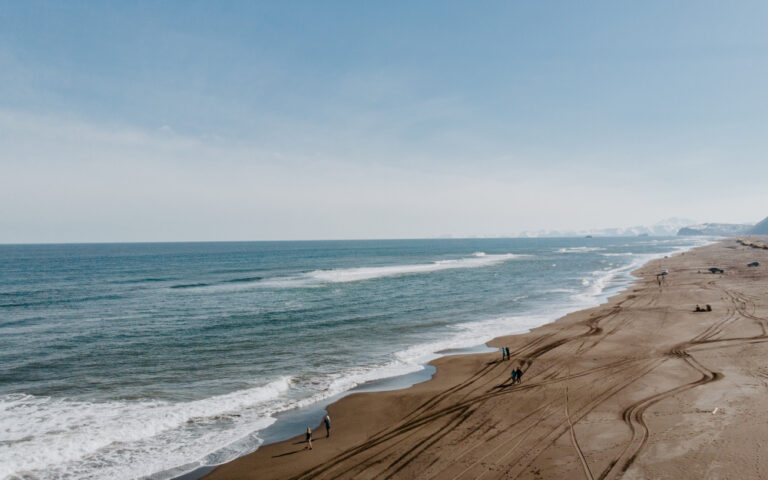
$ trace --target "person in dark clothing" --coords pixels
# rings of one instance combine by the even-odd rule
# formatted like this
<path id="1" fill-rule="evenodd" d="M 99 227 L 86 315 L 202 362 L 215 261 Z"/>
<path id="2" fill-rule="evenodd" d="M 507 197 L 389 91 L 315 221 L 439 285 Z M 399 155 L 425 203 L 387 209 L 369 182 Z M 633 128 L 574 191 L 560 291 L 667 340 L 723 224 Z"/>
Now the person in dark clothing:
<path id="1" fill-rule="evenodd" d="M 517 370 L 514 367 L 511 371 L 510 376 L 512 384 L 514 384 L 516 381 Z"/>
<path id="2" fill-rule="evenodd" d="M 324 425 L 325 423 L 326 433 L 327 433 L 326 438 L 330 437 L 331 423 L 330 417 L 327 413 L 324 418 Z"/>
<path id="3" fill-rule="evenodd" d="M 306 438 L 307 446 L 304 448 L 311 450 L 312 448 L 312 434 L 311 430 L 309 426 L 307 426 L 306 434 Z"/>
<path id="4" fill-rule="evenodd" d="M 712 308 L 710 304 L 707 304 L 706 306 L 706 310 L 707 312 L 711 312 L 712 310 Z"/>
<path id="5" fill-rule="evenodd" d="M 521 380 L 523 372 L 520 367 L 517 367 L 516 371 L 515 372 L 515 382 L 517 383 L 521 383 Z"/>
<path id="6" fill-rule="evenodd" d="M 507 360 L 510 360 L 510 351 L 509 347 L 505 347 Z"/>

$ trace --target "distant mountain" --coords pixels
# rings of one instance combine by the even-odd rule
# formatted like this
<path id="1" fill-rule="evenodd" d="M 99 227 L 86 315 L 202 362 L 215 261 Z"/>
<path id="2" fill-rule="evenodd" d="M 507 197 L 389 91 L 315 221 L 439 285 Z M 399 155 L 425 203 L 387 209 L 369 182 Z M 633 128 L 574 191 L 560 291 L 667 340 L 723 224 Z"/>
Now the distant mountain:
<path id="1" fill-rule="evenodd" d="M 518 236 L 525 237 L 561 237 L 608 236 L 612 237 L 621 236 L 675 236 L 682 227 L 696 222 L 690 219 L 670 218 L 661 221 L 649 226 L 639 226 L 608 228 L 591 229 L 581 230 L 550 230 L 528 231 L 521 232 Z"/>
<path id="2" fill-rule="evenodd" d="M 702 223 L 704 224 L 691 225 L 681 228 L 677 233 L 677 235 L 684 236 L 694 236 L 698 235 L 713 236 L 734 236 L 746 234 L 753 228 L 753 224 L 737 224 L 715 223 Z"/>
<path id="3" fill-rule="evenodd" d="M 649 226 L 641 226 L 606 228 L 578 230 L 549 230 L 527 231 L 520 232 L 517 236 L 526 237 L 563 237 L 608 236 L 612 237 L 631 236 L 692 236 L 696 235 L 707 236 L 735 236 L 748 234 L 761 235 L 768 235 L 768 217 L 756 225 L 750 224 L 706 223 L 697 223 L 693 220 L 673 217 L 661 221 Z"/>
<path id="4" fill-rule="evenodd" d="M 751 229 L 747 233 L 755 235 L 768 235 L 768 217 L 767 217 L 757 224 Z"/>

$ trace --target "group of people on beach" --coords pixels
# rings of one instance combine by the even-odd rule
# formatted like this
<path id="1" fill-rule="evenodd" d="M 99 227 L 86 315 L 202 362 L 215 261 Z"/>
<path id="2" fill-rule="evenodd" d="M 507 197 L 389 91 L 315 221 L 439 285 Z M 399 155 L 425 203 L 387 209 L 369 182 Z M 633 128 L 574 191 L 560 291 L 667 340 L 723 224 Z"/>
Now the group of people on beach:
<path id="1" fill-rule="evenodd" d="M 520 366 L 512 369 L 511 374 L 511 379 L 512 383 L 521 383 L 523 372 Z M 309 425 L 307 427 L 305 437 L 306 444 L 305 450 L 312 450 L 312 431 Z M 330 438 L 331 424 L 330 416 L 327 414 L 323 417 L 322 422 L 325 426 L 326 430 L 326 438 Z M 502 360 L 511 360 L 510 351 L 508 347 L 502 347 Z"/>
<path id="2" fill-rule="evenodd" d="M 701 307 L 697 304 L 695 308 L 694 312 L 710 312 L 713 310 L 712 309 L 711 305 L 707 304 L 705 307 Z"/>
<path id="3" fill-rule="evenodd" d="M 322 423 L 324 423 L 326 430 L 326 438 L 330 438 L 331 425 L 331 421 L 330 417 L 327 413 L 322 419 Z M 311 426 L 307 426 L 306 435 L 306 440 L 307 446 L 304 448 L 307 449 L 312 450 L 312 431 L 310 427 Z"/>
<path id="4" fill-rule="evenodd" d="M 523 372 L 520 366 L 512 369 L 511 373 L 511 377 L 512 383 L 521 383 Z M 502 361 L 511 359 L 509 347 L 501 347 Z"/>
<path id="5" fill-rule="evenodd" d="M 502 362 L 504 360 L 509 360 L 510 358 L 510 351 L 508 347 L 501 347 L 502 358 Z"/>

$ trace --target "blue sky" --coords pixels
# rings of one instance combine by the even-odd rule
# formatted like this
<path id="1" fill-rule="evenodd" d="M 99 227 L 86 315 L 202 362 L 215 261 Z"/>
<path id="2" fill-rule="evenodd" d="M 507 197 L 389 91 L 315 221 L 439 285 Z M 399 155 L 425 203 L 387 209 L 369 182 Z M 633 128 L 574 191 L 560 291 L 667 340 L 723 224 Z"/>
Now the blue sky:
<path id="1" fill-rule="evenodd" d="M 725 222 L 757 221 L 768 215 L 764 182 L 768 172 L 763 156 L 768 144 L 768 5 L 764 2 L 516 2 L 0 2 L 0 226 L 0 242 L 211 240 L 426 237 L 440 235 L 511 235 L 526 230 L 645 225 L 670 216 Z"/>

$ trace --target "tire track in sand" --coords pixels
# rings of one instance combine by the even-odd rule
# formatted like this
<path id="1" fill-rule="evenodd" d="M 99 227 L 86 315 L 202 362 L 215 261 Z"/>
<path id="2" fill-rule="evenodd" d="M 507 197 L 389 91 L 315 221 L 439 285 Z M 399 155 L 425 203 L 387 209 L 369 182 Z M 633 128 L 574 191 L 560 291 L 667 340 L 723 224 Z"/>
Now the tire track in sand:
<path id="1" fill-rule="evenodd" d="M 629 426 L 631 433 L 631 439 L 619 455 L 608 466 L 602 473 L 598 479 L 603 480 L 620 478 L 631 466 L 645 447 L 651 432 L 644 418 L 644 413 L 653 405 L 665 399 L 695 388 L 722 379 L 724 374 L 712 370 L 704 366 L 692 356 L 688 350 L 698 345 L 722 343 L 748 343 L 753 341 L 766 339 L 764 325 L 765 319 L 755 316 L 746 310 L 751 307 L 754 312 L 754 304 L 749 300 L 723 287 L 718 286 L 729 300 L 730 304 L 727 308 L 725 317 L 720 321 L 714 323 L 690 340 L 674 347 L 669 352 L 670 356 L 680 358 L 690 367 L 702 376 L 697 380 L 642 399 L 625 408 L 622 414 L 623 421 Z M 750 319 L 758 323 L 763 330 L 762 334 L 751 337 L 733 338 L 712 338 L 722 333 L 725 327 L 737 320 L 739 316 Z M 715 285 L 714 280 L 711 285 Z"/>

